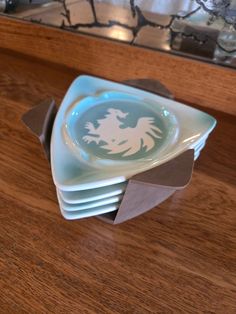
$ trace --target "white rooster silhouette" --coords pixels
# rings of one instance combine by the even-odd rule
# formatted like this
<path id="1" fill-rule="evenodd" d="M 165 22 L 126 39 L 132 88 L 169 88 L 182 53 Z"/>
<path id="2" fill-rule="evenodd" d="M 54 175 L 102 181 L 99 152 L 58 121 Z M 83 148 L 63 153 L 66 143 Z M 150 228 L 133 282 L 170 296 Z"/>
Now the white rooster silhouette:
<path id="1" fill-rule="evenodd" d="M 98 126 L 96 129 L 92 122 L 87 122 L 85 125 L 89 135 L 83 136 L 83 140 L 87 143 L 95 142 L 98 146 L 100 141 L 107 143 L 99 147 L 108 151 L 108 154 L 115 154 L 122 153 L 124 157 L 130 156 L 138 152 L 143 148 L 147 151 L 151 150 L 155 144 L 155 139 L 160 139 L 162 132 L 158 127 L 154 125 L 155 122 L 153 117 L 145 117 L 139 118 L 135 127 L 124 127 L 124 123 L 118 119 L 124 119 L 129 114 L 116 109 L 111 108 L 107 110 L 107 113 L 103 119 L 97 120 Z"/>

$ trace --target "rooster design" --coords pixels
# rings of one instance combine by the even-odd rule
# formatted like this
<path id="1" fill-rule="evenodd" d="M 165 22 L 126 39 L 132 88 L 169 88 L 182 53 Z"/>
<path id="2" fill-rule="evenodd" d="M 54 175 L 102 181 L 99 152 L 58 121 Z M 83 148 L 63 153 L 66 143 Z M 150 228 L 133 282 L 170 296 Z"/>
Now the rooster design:
<path id="1" fill-rule="evenodd" d="M 130 156 L 138 152 L 142 149 L 145 149 L 146 152 L 152 149 L 155 145 L 155 139 L 161 139 L 162 132 L 155 124 L 154 117 L 143 117 L 139 118 L 137 122 L 135 127 L 125 127 L 124 123 L 121 119 L 125 119 L 129 113 L 122 112 L 121 110 L 110 108 L 107 112 L 103 119 L 97 119 L 98 126 L 96 129 L 92 122 L 86 122 L 85 127 L 88 131 L 88 135 L 83 136 L 83 140 L 87 143 L 95 142 L 98 146 L 100 142 L 107 143 L 99 147 L 108 151 L 107 154 L 116 154 L 121 153 L 125 157 Z"/>

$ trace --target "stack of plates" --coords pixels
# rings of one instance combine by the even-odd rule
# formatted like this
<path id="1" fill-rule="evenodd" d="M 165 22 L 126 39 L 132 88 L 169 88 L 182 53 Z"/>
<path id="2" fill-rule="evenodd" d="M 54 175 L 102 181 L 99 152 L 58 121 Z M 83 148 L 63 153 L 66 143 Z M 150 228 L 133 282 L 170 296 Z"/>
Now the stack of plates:
<path id="1" fill-rule="evenodd" d="M 71 85 L 59 109 L 54 123 L 51 141 L 51 162 L 53 178 L 55 183 L 61 212 L 65 219 L 78 219 L 102 214 L 114 211 L 118 209 L 125 191 L 128 179 L 137 174 L 155 167 L 172 159 L 189 149 L 195 149 L 195 159 L 197 159 L 206 142 L 208 135 L 213 129 L 216 123 L 214 118 L 205 113 L 175 101 L 161 97 L 139 89 L 88 76 L 80 76 Z"/>

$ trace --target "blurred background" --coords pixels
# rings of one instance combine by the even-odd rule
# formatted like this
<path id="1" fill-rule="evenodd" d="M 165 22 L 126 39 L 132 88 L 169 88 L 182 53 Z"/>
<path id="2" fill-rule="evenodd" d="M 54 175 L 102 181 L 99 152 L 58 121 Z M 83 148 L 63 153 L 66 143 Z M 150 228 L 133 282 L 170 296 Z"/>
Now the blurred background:
<path id="1" fill-rule="evenodd" d="M 236 0 L 121 0 L 61 0 L 57 1 L 45 0 L 0 0 L 0 12 L 9 16 L 61 28 L 69 31 L 86 33 L 128 43 L 134 45 L 142 46 L 204 60 L 225 66 L 236 67 Z"/>

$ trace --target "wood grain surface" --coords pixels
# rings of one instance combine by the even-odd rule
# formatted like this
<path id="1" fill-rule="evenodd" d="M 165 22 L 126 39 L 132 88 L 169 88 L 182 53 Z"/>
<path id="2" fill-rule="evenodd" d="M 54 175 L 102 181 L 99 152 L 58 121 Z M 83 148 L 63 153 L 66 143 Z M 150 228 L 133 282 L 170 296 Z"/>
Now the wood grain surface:
<path id="1" fill-rule="evenodd" d="M 175 95 L 176 99 L 194 104 L 200 104 L 205 107 L 212 108 L 232 114 L 236 114 L 236 95 L 235 91 L 236 81 L 236 70 L 181 57 L 158 51 L 153 51 L 149 49 L 140 48 L 103 39 L 65 31 L 59 29 L 46 27 L 41 25 L 25 22 L 3 17 L 0 17 L 0 47 L 13 50 L 28 55 L 52 62 L 61 64 L 85 73 L 89 73 L 98 76 L 117 81 L 123 81 L 127 79 L 145 78 L 158 79 Z"/>
<path id="2" fill-rule="evenodd" d="M 46 97 L 53 96 L 59 102 L 73 79 L 79 73 L 63 68 L 0 52 L 0 199 L 0 287 L 1 291 L 0 306 L 0 313 L 175 313 L 213 313 L 232 314 L 236 313 L 236 215 L 235 170 L 236 150 L 235 146 L 236 120 L 234 116 L 207 108 L 205 110 L 217 118 L 218 124 L 196 164 L 191 183 L 187 188 L 174 194 L 169 200 L 144 215 L 121 225 L 113 226 L 94 218 L 77 221 L 66 221 L 60 215 L 49 166 L 46 161 L 37 139 L 32 136 L 20 121 L 22 114 L 27 110 Z"/>

